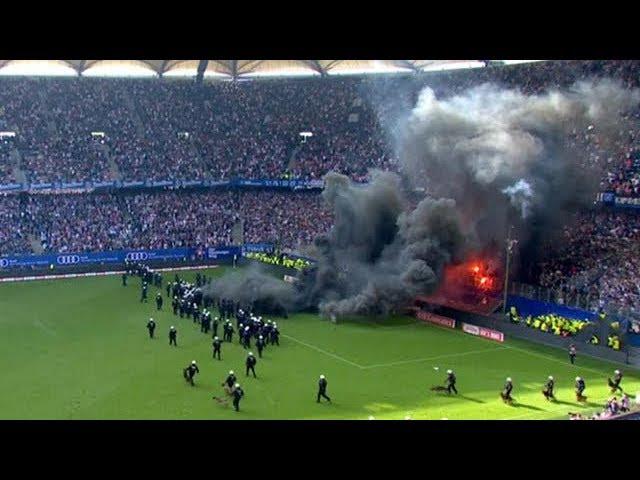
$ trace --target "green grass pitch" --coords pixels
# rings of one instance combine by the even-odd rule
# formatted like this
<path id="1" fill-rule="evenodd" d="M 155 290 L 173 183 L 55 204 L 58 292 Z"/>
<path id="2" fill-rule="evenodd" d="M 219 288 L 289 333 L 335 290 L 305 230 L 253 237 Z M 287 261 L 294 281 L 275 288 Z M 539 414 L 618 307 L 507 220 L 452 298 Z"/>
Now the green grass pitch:
<path id="1" fill-rule="evenodd" d="M 244 377 L 245 352 L 236 342 L 223 344 L 222 361 L 211 359 L 211 337 L 201 333 L 191 320 L 175 318 L 166 299 L 163 312 L 155 311 L 155 288 L 149 288 L 149 304 L 139 304 L 139 278 L 130 278 L 128 287 L 122 287 L 119 276 L 40 281 L 0 285 L 0 321 L 2 325 L 0 419 L 363 419 L 402 419 L 409 414 L 414 419 L 543 419 L 566 418 L 567 411 L 593 412 L 609 395 L 605 380 L 618 367 L 626 373 L 622 386 L 633 395 L 640 390 L 640 374 L 628 368 L 578 355 L 577 366 L 570 365 L 566 352 L 511 339 L 502 344 L 418 322 L 406 316 L 381 319 L 352 319 L 335 325 L 312 315 L 296 315 L 286 319 L 276 319 L 282 333 L 280 347 L 269 346 L 257 365 L 258 379 Z M 235 371 L 246 394 L 238 414 L 229 406 L 218 405 L 211 397 L 222 393 L 220 385 L 230 369 Z M 451 397 L 429 391 L 430 386 L 443 384 L 447 368 L 456 370 L 460 395 Z M 576 375 L 585 377 L 590 404 L 582 407 L 575 402 L 573 386 Z M 505 406 L 498 396 L 506 376 L 514 378 L 516 406 Z M 540 390 L 548 374 L 556 378 L 558 403 L 545 402 Z M 333 404 L 315 402 L 319 374 L 326 374 Z M 182 369 L 195 358 L 201 369 L 193 388 L 183 380 Z M 178 349 L 168 346 L 168 328 L 173 324 L 178 328 Z M 156 339 L 150 340 L 145 326 L 150 315 L 157 321 Z M 195 272 L 180 272 L 181 276 L 192 280 Z M 215 275 L 223 273 L 223 267 L 206 272 Z"/>

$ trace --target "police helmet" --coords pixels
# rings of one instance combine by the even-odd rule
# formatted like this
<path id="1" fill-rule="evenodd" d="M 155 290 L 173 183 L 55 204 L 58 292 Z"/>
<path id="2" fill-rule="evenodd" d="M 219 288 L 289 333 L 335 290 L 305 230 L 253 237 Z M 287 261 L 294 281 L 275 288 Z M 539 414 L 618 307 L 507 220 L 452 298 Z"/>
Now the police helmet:
<path id="1" fill-rule="evenodd" d="M 233 369 L 232 371 L 231 369 L 229 372 L 229 375 L 233 375 L 234 373 Z"/>
<path id="2" fill-rule="evenodd" d="M 453 373 L 453 372 L 450 368 L 448 371 L 447 369 L 447 374 L 449 374 Z"/>
<path id="3" fill-rule="evenodd" d="M 320 375 L 320 379 L 324 379 L 326 377 L 324 375 Z"/>
<path id="4" fill-rule="evenodd" d="M 574 380 L 579 381 L 581 380 L 581 377 L 577 376 L 579 377 L 575 377 L 577 378 Z"/>
<path id="5" fill-rule="evenodd" d="M 554 377 L 552 376 L 548 376 L 549 381 L 550 380 L 554 380 Z"/>
<path id="6" fill-rule="evenodd" d="M 191 363 L 195 365 L 196 363 L 196 362 L 194 359 Z"/>
<path id="7" fill-rule="evenodd" d="M 239 388 L 240 386 L 239 382 L 238 384 L 237 382 L 235 385 L 235 388 Z"/>
<path id="8" fill-rule="evenodd" d="M 513 381 L 512 380 L 511 377 L 507 377 L 506 381 L 509 382 Z"/>
<path id="9" fill-rule="evenodd" d="M 248 352 L 248 356 L 253 356 L 253 353 L 252 352 Z"/>

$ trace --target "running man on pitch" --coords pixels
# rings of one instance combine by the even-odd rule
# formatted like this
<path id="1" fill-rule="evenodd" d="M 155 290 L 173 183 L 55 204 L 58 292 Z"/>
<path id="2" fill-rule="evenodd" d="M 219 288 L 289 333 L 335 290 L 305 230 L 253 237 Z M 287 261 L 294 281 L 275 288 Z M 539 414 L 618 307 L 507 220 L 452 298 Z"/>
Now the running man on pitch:
<path id="1" fill-rule="evenodd" d="M 318 384 L 319 388 L 317 396 L 317 403 L 320 403 L 320 399 L 321 397 L 327 399 L 331 404 L 331 400 L 326 393 L 326 391 L 328 383 L 324 375 L 320 375 L 320 376 Z"/>
<path id="2" fill-rule="evenodd" d="M 503 390 L 500 395 L 503 401 L 508 404 L 512 404 L 513 403 L 513 399 L 511 395 L 513 388 L 512 380 L 510 376 L 506 380 L 505 386 L 504 386 Z"/>
<path id="3" fill-rule="evenodd" d="M 583 395 L 586 385 L 584 381 L 581 377 L 577 376 L 575 380 L 576 381 L 575 385 L 576 399 L 579 402 L 583 402 L 587 400 L 587 397 Z"/>
<path id="4" fill-rule="evenodd" d="M 451 369 L 447 370 L 447 377 L 446 381 L 447 387 L 447 391 L 450 395 L 452 391 L 456 394 L 458 394 L 458 392 L 455 385 L 457 381 L 456 375 Z"/>
<path id="5" fill-rule="evenodd" d="M 554 391 L 553 393 L 555 383 L 554 382 L 554 378 L 553 376 L 549 376 L 547 381 L 544 386 L 542 392 L 546 400 L 555 400 Z"/>
<path id="6" fill-rule="evenodd" d="M 615 370 L 614 373 L 614 377 L 612 381 L 609 377 L 608 382 L 608 384 L 611 389 L 611 393 L 615 393 L 618 389 L 623 394 L 623 390 L 620 386 L 620 385 L 623 375 L 620 370 Z"/>
<path id="7" fill-rule="evenodd" d="M 183 373 L 185 380 L 191 384 L 193 387 L 194 385 L 194 378 L 196 373 L 199 373 L 199 369 L 197 365 L 195 360 L 193 360 L 190 365 L 185 368 Z"/>
<path id="8" fill-rule="evenodd" d="M 239 412 L 239 405 L 240 401 L 244 396 L 244 392 L 241 388 L 239 383 L 236 383 L 232 392 L 233 400 L 233 405 L 236 412 Z"/>

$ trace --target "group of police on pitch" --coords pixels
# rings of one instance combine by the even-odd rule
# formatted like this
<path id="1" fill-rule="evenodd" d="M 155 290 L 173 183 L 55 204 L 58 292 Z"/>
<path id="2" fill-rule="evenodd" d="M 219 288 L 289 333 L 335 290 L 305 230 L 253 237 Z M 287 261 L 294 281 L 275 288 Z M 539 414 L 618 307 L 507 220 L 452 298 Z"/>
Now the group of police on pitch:
<path id="1" fill-rule="evenodd" d="M 176 280 L 173 284 L 173 288 L 167 286 L 167 295 L 174 294 L 173 307 L 173 313 L 183 318 L 185 314 L 201 324 L 201 332 L 208 333 L 211 322 L 211 314 L 206 307 L 199 313 L 198 304 L 204 300 L 198 285 L 194 285 L 179 279 L 176 274 Z M 250 337 L 256 337 L 256 344 L 260 358 L 267 344 L 279 345 L 279 330 L 277 324 L 268 319 L 265 323 L 260 317 L 239 309 L 236 315 L 240 344 L 245 348 L 250 348 Z M 214 396 L 213 398 L 220 403 L 226 403 L 231 396 L 234 409 L 238 412 L 240 401 L 244 396 L 244 392 L 237 380 L 233 370 L 231 370 L 222 385 L 227 398 Z M 183 375 L 186 381 L 193 386 L 195 377 L 201 371 L 194 359 L 188 366 L 183 369 Z M 218 321 L 217 316 L 213 320 L 213 358 L 221 359 L 221 351 L 222 341 L 217 337 Z M 332 402 L 326 392 L 328 383 L 324 375 L 320 375 L 318 383 L 317 403 L 322 398 Z M 257 379 L 255 368 L 258 361 L 250 350 L 245 361 L 246 375 L 252 374 Z M 232 342 L 233 326 L 228 319 L 223 325 L 224 341 Z M 169 345 L 177 346 L 177 329 L 172 325 L 169 331 Z M 154 319 L 150 318 L 146 325 L 150 338 L 154 338 L 156 323 Z M 141 274 L 143 294 L 146 299 L 147 286 L 143 275 Z M 160 311 L 162 306 L 161 294 L 158 292 L 157 307 Z M 228 309 L 221 304 L 221 309 L 229 318 Z M 147 269 L 139 269 L 144 274 Z M 201 285 L 201 280 L 196 283 Z M 125 280 L 122 286 L 126 286 Z"/>
<path id="2" fill-rule="evenodd" d="M 263 322 L 261 317 L 239 309 L 236 315 L 240 343 L 245 349 L 251 347 L 250 342 L 251 336 L 256 338 L 256 345 L 260 358 L 267 343 L 278 344 L 279 331 L 276 323 Z M 174 298 L 174 314 L 178 314 L 175 303 L 179 294 L 186 305 L 190 305 L 195 293 L 197 297 L 189 312 L 198 323 L 205 324 L 200 330 L 208 334 L 207 324 L 211 321 L 211 313 L 205 308 L 202 313 L 198 313 L 198 304 L 203 298 L 197 293 L 198 287 L 178 279 L 177 275 L 173 287 L 173 293 L 177 294 Z M 239 412 L 240 400 L 244 397 L 244 393 L 232 369 L 222 384 L 227 397 L 232 397 L 234 409 Z M 456 386 L 457 378 L 453 370 L 448 369 L 445 382 L 446 387 L 435 389 L 445 391 L 449 394 L 459 394 Z M 214 317 L 214 322 L 212 347 L 213 357 L 221 360 L 221 342 L 217 335 L 218 317 Z M 512 404 L 514 400 L 512 394 L 514 388 L 512 378 L 508 376 L 500 396 L 505 403 Z M 183 371 L 184 379 L 193 386 L 195 375 L 201 371 L 194 359 Z M 555 381 L 553 376 L 549 376 L 543 387 L 542 392 L 546 400 L 555 400 L 554 392 Z M 323 398 L 330 402 L 330 398 L 326 393 L 328 383 L 324 375 L 320 375 L 318 383 L 317 403 Z M 575 380 L 576 401 L 585 402 L 587 398 L 584 394 L 586 383 L 579 375 Z M 258 361 L 250 350 L 245 361 L 246 377 L 251 373 L 257 378 L 255 367 Z M 622 389 L 620 385 L 623 375 L 619 370 L 615 370 L 613 379 L 607 379 L 612 392 Z M 232 342 L 233 326 L 228 319 L 223 325 L 224 341 Z M 177 330 L 172 325 L 169 331 L 169 344 L 177 347 Z M 150 338 L 154 338 L 155 322 L 152 317 L 147 324 Z M 569 356 L 571 364 L 575 363 L 576 351 L 575 344 L 569 346 Z M 226 398 L 212 397 L 220 403 L 226 403 Z M 158 309 L 162 308 L 160 302 Z"/>

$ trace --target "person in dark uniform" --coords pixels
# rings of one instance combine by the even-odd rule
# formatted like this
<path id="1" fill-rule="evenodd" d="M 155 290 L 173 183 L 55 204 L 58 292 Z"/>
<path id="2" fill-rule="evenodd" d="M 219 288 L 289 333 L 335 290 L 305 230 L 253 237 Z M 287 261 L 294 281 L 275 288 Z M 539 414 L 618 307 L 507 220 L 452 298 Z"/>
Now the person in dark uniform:
<path id="1" fill-rule="evenodd" d="M 229 370 L 229 374 L 225 380 L 222 385 L 224 387 L 225 391 L 228 395 L 231 395 L 235 384 L 237 380 L 233 370 Z"/>
<path id="2" fill-rule="evenodd" d="M 501 393 L 501 397 L 504 402 L 512 405 L 513 399 L 511 395 L 513 388 L 512 380 L 509 376 L 506 380 L 506 382 L 502 392 Z"/>
<path id="3" fill-rule="evenodd" d="M 575 387 L 576 396 L 576 400 L 579 402 L 585 402 L 587 399 L 587 397 L 583 395 L 583 393 L 586 387 L 586 385 L 584 381 L 581 377 L 577 376 L 575 380 L 576 380 Z"/>
<path id="4" fill-rule="evenodd" d="M 243 348 L 247 349 L 251 348 L 251 336 L 250 327 L 245 325 L 243 333 L 242 342 Z"/>
<path id="5" fill-rule="evenodd" d="M 571 344 L 569 347 L 569 356 L 571 364 L 574 364 L 575 362 L 576 352 L 577 354 L 576 348 L 574 344 Z"/>
<path id="6" fill-rule="evenodd" d="M 202 333 L 206 333 L 208 332 L 207 325 L 207 319 L 206 310 L 203 310 L 200 314 L 200 332 Z"/>
<path id="7" fill-rule="evenodd" d="M 173 314 L 176 315 L 178 314 L 179 302 L 176 295 L 173 299 L 172 302 Z"/>
<path id="8" fill-rule="evenodd" d="M 265 341 L 265 345 L 268 345 L 270 340 L 271 333 L 272 327 L 271 320 L 268 320 L 266 324 L 264 325 L 263 330 L 263 336 Z"/>
<path id="9" fill-rule="evenodd" d="M 331 400 L 326 393 L 326 391 L 328 383 L 324 375 L 320 375 L 320 378 L 318 384 L 319 387 L 317 397 L 317 403 L 320 403 L 320 399 L 321 397 L 327 399 L 331 404 Z"/>
<path id="10" fill-rule="evenodd" d="M 555 382 L 554 384 L 554 380 L 553 376 L 549 376 L 547 381 L 542 391 L 543 394 L 546 400 L 551 400 L 551 399 L 555 400 L 554 391 L 553 393 Z"/>
<path id="11" fill-rule="evenodd" d="M 257 363 L 257 359 L 253 356 L 252 352 L 249 352 L 247 357 L 246 360 L 246 376 L 250 376 L 249 375 L 250 370 L 253 374 L 254 378 L 258 378 L 257 377 L 255 370 L 255 366 Z"/>
<path id="12" fill-rule="evenodd" d="M 615 370 L 614 373 L 614 377 L 612 381 L 609 377 L 608 382 L 608 384 L 611 389 L 611 393 L 615 393 L 618 389 L 623 394 L 623 390 L 620 386 L 620 385 L 623 375 L 620 370 Z"/>
<path id="13" fill-rule="evenodd" d="M 126 270 L 122 275 L 122 286 L 126 287 L 127 285 L 127 278 L 128 276 Z"/>
<path id="14" fill-rule="evenodd" d="M 230 321 L 227 321 L 228 329 L 227 328 L 228 338 L 228 342 L 232 343 L 232 340 L 234 332 L 235 332 L 233 326 Z"/>
<path id="15" fill-rule="evenodd" d="M 148 328 L 150 338 L 154 338 L 154 333 L 156 326 L 155 322 L 154 322 L 153 318 L 150 318 L 147 324 L 147 330 Z"/>
<path id="16" fill-rule="evenodd" d="M 160 292 L 158 292 L 156 296 L 156 300 L 157 310 L 162 310 L 163 300 L 162 296 Z"/>
<path id="17" fill-rule="evenodd" d="M 239 344 L 243 346 L 244 346 L 244 325 L 245 324 L 241 323 L 238 326 L 238 332 Z"/>
<path id="18" fill-rule="evenodd" d="M 191 314 L 192 312 L 193 323 L 200 322 L 201 320 L 199 310 L 197 305 L 194 301 L 194 303 L 192 303 L 192 307 Z"/>
<path id="19" fill-rule="evenodd" d="M 166 287 L 166 296 L 169 298 L 171 298 L 171 295 L 172 285 L 170 281 L 168 281 Z"/>
<path id="20" fill-rule="evenodd" d="M 228 341 L 228 325 L 227 323 L 223 323 L 222 325 L 223 331 L 223 341 Z"/>
<path id="21" fill-rule="evenodd" d="M 232 393 L 233 397 L 233 405 L 236 412 L 239 412 L 239 405 L 240 401 L 244 396 L 244 392 L 241 388 L 239 383 L 235 383 Z"/>
<path id="22" fill-rule="evenodd" d="M 259 357 L 262 358 L 262 352 L 265 346 L 264 340 L 262 335 L 259 335 L 258 339 L 257 339 L 255 344 L 258 351 Z"/>
<path id="23" fill-rule="evenodd" d="M 187 366 L 184 370 L 184 374 L 185 380 L 191 384 L 193 387 L 194 385 L 194 378 L 196 373 L 199 373 L 199 369 L 197 365 L 195 360 L 193 360 L 190 365 Z"/>
<path id="24" fill-rule="evenodd" d="M 142 302 L 146 303 L 148 302 L 147 295 L 147 283 L 145 282 L 142 283 L 141 297 L 140 301 L 142 304 Z"/>
<path id="25" fill-rule="evenodd" d="M 457 381 L 457 379 L 455 373 L 451 370 L 447 370 L 446 388 L 448 393 L 451 394 L 452 390 L 455 394 L 458 394 L 458 392 L 455 385 Z"/>
<path id="26" fill-rule="evenodd" d="M 271 343 L 279 346 L 279 337 L 280 333 L 277 327 L 277 324 L 274 323 L 271 329 L 270 333 L 271 339 Z"/>
<path id="27" fill-rule="evenodd" d="M 169 336 L 169 345 L 173 345 L 177 347 L 177 331 L 174 326 L 172 326 L 170 327 Z"/>
<path id="28" fill-rule="evenodd" d="M 213 337 L 217 337 L 218 333 L 218 326 L 219 324 L 218 317 L 214 317 L 213 319 L 212 326 L 212 335 Z"/>
<path id="29" fill-rule="evenodd" d="M 218 360 L 221 360 L 221 345 L 222 343 L 216 335 L 213 340 L 212 344 L 213 350 L 213 358 L 216 358 L 217 355 Z"/>
<path id="30" fill-rule="evenodd" d="M 178 308 L 179 310 L 179 314 L 180 318 L 184 318 L 185 310 L 186 303 L 184 299 L 180 299 Z"/>

